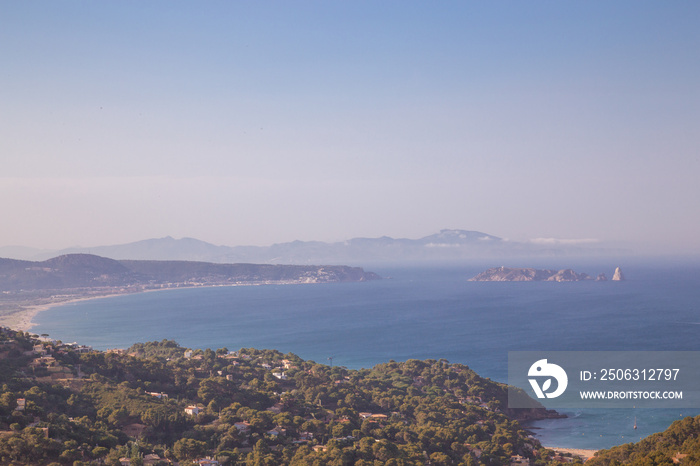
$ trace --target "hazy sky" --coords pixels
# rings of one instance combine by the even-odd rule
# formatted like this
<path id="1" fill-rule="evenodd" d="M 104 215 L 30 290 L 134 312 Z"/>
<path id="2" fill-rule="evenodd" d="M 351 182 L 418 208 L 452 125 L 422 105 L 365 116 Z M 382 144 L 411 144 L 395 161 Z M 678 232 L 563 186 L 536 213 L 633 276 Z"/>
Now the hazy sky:
<path id="1" fill-rule="evenodd" d="M 162 236 L 191 237 L 225 245 L 265 245 L 297 239 L 335 241 L 360 236 L 422 237 L 448 227 L 475 230 L 514 240 L 537 238 L 620 240 L 700 253 L 700 4 L 696 1 L 321 1 L 4 1 L 0 1 L 0 202 L 2 217 L 0 246 L 17 244 L 45 248 L 115 244 Z"/>

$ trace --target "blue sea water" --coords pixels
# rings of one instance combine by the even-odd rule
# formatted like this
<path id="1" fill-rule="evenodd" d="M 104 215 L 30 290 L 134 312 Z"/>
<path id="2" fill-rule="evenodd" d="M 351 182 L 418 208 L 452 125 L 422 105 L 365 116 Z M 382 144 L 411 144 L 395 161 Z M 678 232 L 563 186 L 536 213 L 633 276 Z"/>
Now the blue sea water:
<path id="1" fill-rule="evenodd" d="M 189 348 L 268 348 L 297 354 L 302 358 L 354 368 L 368 367 L 391 360 L 422 359 L 444 359 L 469 366 L 483 376 L 507 383 L 507 351 L 534 350 L 700 350 L 700 263 L 633 263 L 625 267 L 626 281 L 556 283 L 536 282 L 471 282 L 467 281 L 486 266 L 447 267 L 371 268 L 375 272 L 392 278 L 373 282 L 302 285 L 277 285 L 184 289 L 153 292 L 86 301 L 56 307 L 38 314 L 33 332 L 50 334 L 53 338 L 90 345 L 97 349 L 124 348 L 136 342 L 171 339 Z M 566 412 L 568 419 L 539 421 L 530 425 L 544 444 L 576 448 L 604 448 L 632 441 L 664 429 L 681 416 L 700 414 L 696 411 L 610 409 Z M 580 263 L 572 268 L 593 275 L 604 271 L 610 278 L 615 264 Z M 573 264 L 542 264 L 555 269 Z M 638 430 L 631 429 L 636 415 Z"/>

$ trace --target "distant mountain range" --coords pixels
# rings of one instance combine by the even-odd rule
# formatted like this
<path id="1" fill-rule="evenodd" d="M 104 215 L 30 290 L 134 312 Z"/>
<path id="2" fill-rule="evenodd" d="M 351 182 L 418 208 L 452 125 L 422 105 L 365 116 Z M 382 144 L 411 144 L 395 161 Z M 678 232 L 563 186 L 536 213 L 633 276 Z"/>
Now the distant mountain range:
<path id="1" fill-rule="evenodd" d="M 437 261 L 454 261 L 477 258 L 501 258 L 525 256 L 573 256 L 622 254 L 627 251 L 594 243 L 572 244 L 546 244 L 510 241 L 478 231 L 456 230 L 443 230 L 438 233 L 417 239 L 391 238 L 386 236 L 378 238 L 355 238 L 342 242 L 296 241 L 265 246 L 219 246 L 192 238 L 175 239 L 171 237 L 151 239 L 119 245 L 46 251 L 22 247 L 0 247 L 0 257 L 38 261 L 65 254 L 87 253 L 118 260 L 173 260 L 200 261 L 225 264 L 238 263 L 281 264 L 360 264 Z"/>

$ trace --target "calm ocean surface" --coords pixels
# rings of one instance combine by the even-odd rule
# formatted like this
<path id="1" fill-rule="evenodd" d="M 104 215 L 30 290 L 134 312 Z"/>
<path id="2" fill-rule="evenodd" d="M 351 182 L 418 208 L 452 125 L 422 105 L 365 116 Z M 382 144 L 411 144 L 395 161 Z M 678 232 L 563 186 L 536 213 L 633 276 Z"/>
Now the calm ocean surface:
<path id="1" fill-rule="evenodd" d="M 634 263 L 622 266 L 628 281 L 557 283 L 529 282 L 471 282 L 467 279 L 488 267 L 366 268 L 392 278 L 374 282 L 303 285 L 228 287 L 172 290 L 100 299 L 60 306 L 38 314 L 32 332 L 50 334 L 52 338 L 90 345 L 97 349 L 125 348 L 136 342 L 171 339 L 186 347 L 236 350 L 243 347 L 270 348 L 320 362 L 355 368 L 368 367 L 390 360 L 441 358 L 467 365 L 485 377 L 507 382 L 507 351 L 530 350 L 700 350 L 700 264 Z M 603 448 L 636 440 L 663 429 L 682 416 L 700 414 L 700 409 L 692 411 L 609 409 L 568 412 L 569 419 L 541 421 L 531 425 L 545 445 L 582 448 Z M 616 264 L 570 263 L 530 264 L 526 266 L 569 268 L 595 276 L 602 271 L 610 278 Z M 631 429 L 636 415 L 638 430 Z"/>

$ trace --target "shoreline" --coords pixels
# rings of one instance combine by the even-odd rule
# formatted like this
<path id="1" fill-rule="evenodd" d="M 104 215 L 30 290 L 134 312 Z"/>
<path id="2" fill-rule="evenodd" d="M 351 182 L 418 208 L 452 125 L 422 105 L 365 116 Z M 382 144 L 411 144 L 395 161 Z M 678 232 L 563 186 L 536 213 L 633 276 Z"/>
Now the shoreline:
<path id="1" fill-rule="evenodd" d="M 585 463 L 589 459 L 593 457 L 599 450 L 591 449 L 567 448 L 550 446 L 546 446 L 542 445 L 546 448 L 554 451 L 558 453 L 567 453 L 578 457 Z"/>
<path id="2" fill-rule="evenodd" d="M 36 304 L 29 302 L 25 304 L 17 303 L 19 307 L 17 310 L 0 316 L 0 326 L 4 326 L 15 330 L 27 332 L 37 324 L 32 320 L 40 313 L 54 308 L 79 302 L 139 293 L 138 292 L 96 294 L 96 295 L 71 298 L 59 301 L 47 302 Z M 139 292 L 151 291 L 145 290 Z"/>
<path id="3" fill-rule="evenodd" d="M 4 326 L 15 330 L 27 332 L 37 324 L 33 320 L 39 313 L 53 308 L 84 301 L 121 296 L 144 293 L 200 288 L 234 287 L 241 286 L 283 285 L 304 284 L 316 284 L 312 282 L 289 280 L 276 281 L 250 282 L 193 285 L 171 286 L 160 288 L 142 288 L 136 287 L 98 290 L 100 289 L 92 289 L 63 295 L 59 294 L 18 300 L 10 304 L 17 308 L 0 316 L 0 326 Z"/>

